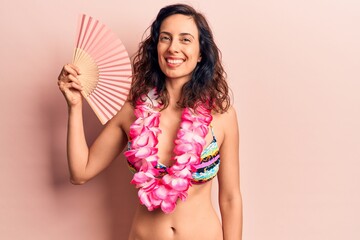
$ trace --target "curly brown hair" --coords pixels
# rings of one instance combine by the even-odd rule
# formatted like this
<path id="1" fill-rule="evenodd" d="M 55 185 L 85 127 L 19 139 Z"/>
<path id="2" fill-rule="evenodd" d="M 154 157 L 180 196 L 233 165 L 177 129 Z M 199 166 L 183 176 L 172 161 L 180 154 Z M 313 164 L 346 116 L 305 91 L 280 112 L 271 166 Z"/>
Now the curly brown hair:
<path id="1" fill-rule="evenodd" d="M 132 85 L 129 96 L 129 100 L 134 107 L 137 101 L 151 89 L 155 88 L 158 94 L 159 99 L 166 109 L 169 103 L 169 98 L 165 83 L 166 76 L 161 70 L 158 61 L 157 47 L 160 28 L 161 24 L 165 18 L 175 14 L 180 14 L 192 17 L 196 24 L 199 31 L 199 37 L 201 60 L 197 65 L 192 74 L 191 78 L 182 88 L 181 97 L 177 104 L 180 107 L 196 108 L 197 104 L 201 103 L 216 112 L 225 112 L 230 106 L 229 88 L 226 79 L 226 74 L 221 62 L 221 53 L 214 41 L 213 35 L 205 17 L 190 6 L 183 4 L 175 4 L 164 7 L 160 10 L 156 18 L 150 28 L 150 35 L 143 41 L 139 44 L 139 49 L 134 58 L 133 63 L 134 72 L 133 76 Z"/>

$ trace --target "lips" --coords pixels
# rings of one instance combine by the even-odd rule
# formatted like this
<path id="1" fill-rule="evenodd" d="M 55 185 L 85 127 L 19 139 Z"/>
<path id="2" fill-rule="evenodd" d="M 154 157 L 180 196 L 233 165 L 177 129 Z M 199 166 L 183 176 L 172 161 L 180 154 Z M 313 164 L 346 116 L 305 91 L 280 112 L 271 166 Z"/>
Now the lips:
<path id="1" fill-rule="evenodd" d="M 167 57 L 165 57 L 165 60 L 168 66 L 171 67 L 176 67 L 180 65 L 184 62 L 185 62 L 185 59 L 181 58 Z"/>
<path id="2" fill-rule="evenodd" d="M 180 64 L 184 62 L 184 60 L 182 59 L 176 59 L 170 58 L 166 58 L 166 62 L 172 64 Z"/>

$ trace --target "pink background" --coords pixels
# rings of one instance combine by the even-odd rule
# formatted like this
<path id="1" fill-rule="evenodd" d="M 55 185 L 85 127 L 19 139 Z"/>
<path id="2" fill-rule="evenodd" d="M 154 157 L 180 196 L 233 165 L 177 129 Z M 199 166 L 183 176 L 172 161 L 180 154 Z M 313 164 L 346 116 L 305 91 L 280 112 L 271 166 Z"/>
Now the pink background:
<path id="1" fill-rule="evenodd" d="M 233 92 L 241 130 L 241 184 L 244 207 L 244 240 L 317 240 L 360 239 L 360 93 L 360 2 L 353 0 L 313 0 L 291 1 L 284 0 L 232 1 L 199 0 L 186 2 L 205 13 L 211 24 L 218 44 L 223 53 L 223 58 Z M 128 184 L 131 176 L 122 158 L 117 159 L 105 172 L 84 186 L 74 186 L 69 183 L 67 170 L 65 146 L 67 109 L 65 102 L 57 88 L 56 79 L 62 65 L 71 61 L 72 51 L 78 14 L 83 12 L 102 20 L 118 34 L 132 55 L 135 51 L 144 31 L 154 18 L 160 8 L 175 1 L 156 0 L 148 1 L 120 0 L 104 1 L 85 0 L 39 1 L 0 0 L 0 54 L 1 105 L 0 170 L 0 239 L 27 239 L 46 240 L 50 239 L 105 240 L 126 239 L 136 201 L 134 188 Z M 100 129 L 100 125 L 88 106 L 85 111 L 89 144 Z M 216 202 L 216 183 L 214 189 L 214 202 Z"/>

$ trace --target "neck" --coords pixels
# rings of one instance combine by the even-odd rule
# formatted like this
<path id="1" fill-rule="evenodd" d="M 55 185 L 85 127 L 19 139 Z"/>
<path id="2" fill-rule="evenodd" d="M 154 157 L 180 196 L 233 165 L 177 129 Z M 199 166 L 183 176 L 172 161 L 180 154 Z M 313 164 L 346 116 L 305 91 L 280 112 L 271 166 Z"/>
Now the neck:
<path id="1" fill-rule="evenodd" d="M 177 108 L 177 102 L 180 100 L 181 96 L 182 88 L 184 85 L 188 80 L 174 79 L 167 79 L 165 85 L 166 83 L 166 88 L 168 92 L 169 96 L 169 107 L 172 107 Z"/>

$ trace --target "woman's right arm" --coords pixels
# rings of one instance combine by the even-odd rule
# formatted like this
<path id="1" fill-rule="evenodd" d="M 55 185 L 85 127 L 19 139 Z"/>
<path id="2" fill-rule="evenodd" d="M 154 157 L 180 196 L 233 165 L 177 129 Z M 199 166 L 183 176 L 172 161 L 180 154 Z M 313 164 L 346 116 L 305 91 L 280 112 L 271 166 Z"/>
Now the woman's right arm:
<path id="1" fill-rule="evenodd" d="M 131 116 L 131 107 L 129 103 L 126 103 L 117 115 L 112 118 L 106 125 L 100 134 L 89 149 L 85 136 L 83 122 L 82 106 L 81 85 L 77 77 L 80 73 L 78 68 L 71 64 L 66 64 L 63 68 L 58 78 L 58 85 L 66 100 L 68 105 L 68 122 L 67 145 L 67 155 L 71 182 L 74 184 L 82 184 L 91 179 L 107 167 L 111 162 L 122 150 L 125 146 L 127 141 L 127 136 L 124 130 L 123 125 L 124 119 Z"/>

